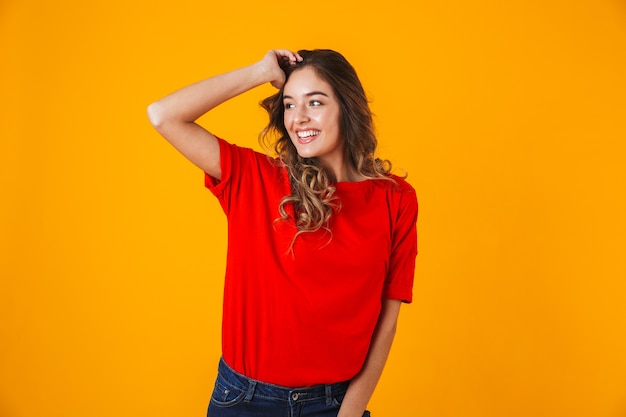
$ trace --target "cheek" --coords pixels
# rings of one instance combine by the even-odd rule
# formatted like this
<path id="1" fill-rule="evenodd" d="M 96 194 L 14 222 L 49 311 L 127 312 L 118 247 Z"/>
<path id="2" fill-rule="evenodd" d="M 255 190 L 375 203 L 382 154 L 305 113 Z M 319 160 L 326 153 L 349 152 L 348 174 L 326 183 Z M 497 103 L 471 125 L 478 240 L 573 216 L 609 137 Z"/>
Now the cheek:
<path id="1" fill-rule="evenodd" d="M 287 112 L 283 113 L 283 122 L 286 127 L 287 127 L 291 124 L 292 120 L 292 118 L 291 113 Z"/>

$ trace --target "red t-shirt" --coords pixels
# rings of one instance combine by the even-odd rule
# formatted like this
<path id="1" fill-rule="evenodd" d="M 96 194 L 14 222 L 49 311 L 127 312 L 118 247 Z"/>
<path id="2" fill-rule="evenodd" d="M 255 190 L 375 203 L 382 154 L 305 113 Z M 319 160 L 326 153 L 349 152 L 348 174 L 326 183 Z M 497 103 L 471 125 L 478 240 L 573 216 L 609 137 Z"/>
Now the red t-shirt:
<path id="1" fill-rule="evenodd" d="M 276 161 L 250 149 L 238 147 L 220 139 L 221 181 L 205 174 L 205 184 L 218 199 L 228 219 L 228 250 L 225 283 L 222 331 L 222 351 L 225 362 L 238 372 L 256 380 L 291 387 L 307 386 L 349 380 L 359 372 L 364 362 L 384 298 L 411 302 L 417 242 L 416 223 L 418 206 L 414 189 L 401 178 L 395 177 L 396 184 L 383 180 L 368 180 L 360 182 L 342 182 L 335 184 L 342 207 L 331 216 L 332 236 L 323 231 L 302 234 L 296 239 L 292 253 L 289 248 L 296 229 L 292 221 L 275 221 L 280 215 L 278 209 L 281 199 L 290 192 L 287 170 Z"/>

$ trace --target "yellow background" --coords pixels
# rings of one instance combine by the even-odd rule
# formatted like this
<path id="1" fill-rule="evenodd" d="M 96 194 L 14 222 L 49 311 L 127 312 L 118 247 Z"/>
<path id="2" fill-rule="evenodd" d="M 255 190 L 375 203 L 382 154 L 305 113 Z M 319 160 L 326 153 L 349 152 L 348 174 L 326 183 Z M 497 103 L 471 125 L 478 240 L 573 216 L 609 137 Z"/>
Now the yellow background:
<path id="1" fill-rule="evenodd" d="M 225 258 L 225 219 L 215 199 L 203 188 L 202 175 L 152 130 L 144 113 L 147 104 L 188 83 L 257 61 L 268 48 L 331 48 L 341 51 L 357 69 L 371 99 L 383 155 L 408 173 L 420 200 L 418 264 L 412 305 L 403 307 L 398 335 L 383 378 L 369 406 L 375 416 L 472 417 L 626 417 L 626 145 L 626 5 L 618 0 L 388 1 L 377 4 L 321 0 L 316 2 L 132 1 L 111 0 L 43 2 L 4 0 L 0 4 L 0 417 L 204 416 L 220 351 L 221 292 Z M 257 102 L 273 90 L 265 85 L 222 106 L 201 121 L 214 132 L 240 144 L 258 148 L 256 137 L 266 120 Z"/>

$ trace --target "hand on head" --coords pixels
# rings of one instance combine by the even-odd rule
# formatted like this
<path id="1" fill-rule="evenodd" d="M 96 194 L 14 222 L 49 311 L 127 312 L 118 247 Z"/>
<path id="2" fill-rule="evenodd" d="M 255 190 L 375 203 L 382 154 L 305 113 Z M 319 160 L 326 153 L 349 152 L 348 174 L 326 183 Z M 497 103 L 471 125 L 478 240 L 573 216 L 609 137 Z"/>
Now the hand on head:
<path id="1" fill-rule="evenodd" d="M 300 55 L 289 50 L 281 49 L 268 51 L 264 57 L 260 62 L 266 69 L 270 75 L 271 78 L 270 83 L 276 88 L 281 88 L 285 82 L 286 79 L 284 69 L 297 63 L 302 61 L 303 59 Z"/>

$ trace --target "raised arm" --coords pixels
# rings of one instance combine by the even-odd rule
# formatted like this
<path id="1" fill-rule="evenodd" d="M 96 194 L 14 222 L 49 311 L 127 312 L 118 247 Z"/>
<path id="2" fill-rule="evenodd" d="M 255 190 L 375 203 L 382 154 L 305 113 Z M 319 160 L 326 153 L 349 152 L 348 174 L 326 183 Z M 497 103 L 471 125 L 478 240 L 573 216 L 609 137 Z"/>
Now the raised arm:
<path id="1" fill-rule="evenodd" d="M 281 87 L 285 80 L 285 75 L 281 67 L 294 64 L 302 59 L 299 55 L 287 50 L 272 50 L 267 53 L 263 59 L 249 66 L 219 75 L 196 83 L 175 92 L 148 106 L 148 116 L 152 124 L 159 133 L 191 162 L 213 177 L 221 178 L 219 147 L 216 137 L 195 122 L 201 116 L 222 103 L 240 94 L 268 81 L 277 88 Z"/>

